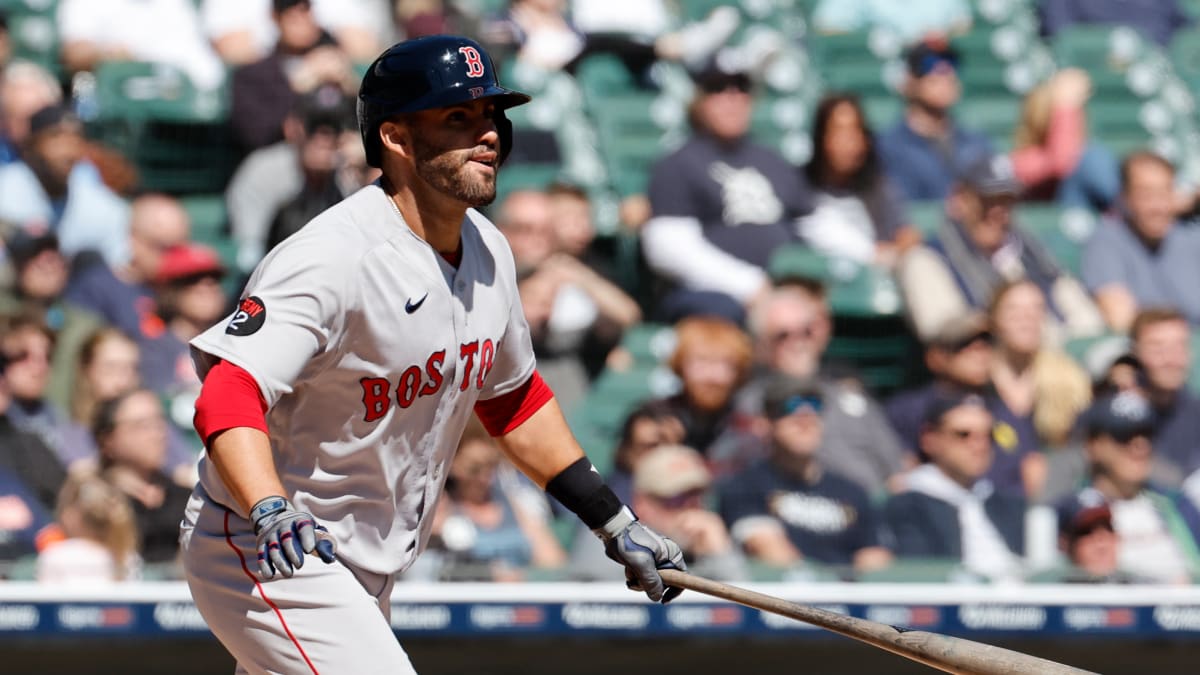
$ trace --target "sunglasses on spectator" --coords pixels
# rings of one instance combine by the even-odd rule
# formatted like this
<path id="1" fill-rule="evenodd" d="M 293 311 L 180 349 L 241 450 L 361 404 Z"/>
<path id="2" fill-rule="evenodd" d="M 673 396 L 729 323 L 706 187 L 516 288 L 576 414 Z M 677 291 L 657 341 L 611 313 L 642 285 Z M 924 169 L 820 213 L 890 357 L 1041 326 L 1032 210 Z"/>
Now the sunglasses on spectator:
<path id="1" fill-rule="evenodd" d="M 916 65 L 916 69 L 915 73 L 919 78 L 927 75 L 937 69 L 940 64 L 946 64 L 952 70 L 957 71 L 958 67 L 958 60 L 957 56 L 950 53 L 926 53 L 919 61 Z"/>
<path id="2" fill-rule="evenodd" d="M 695 488 L 670 497 L 665 497 L 655 496 L 654 499 L 662 506 L 669 509 L 682 509 L 694 505 L 702 499 L 706 491 L 704 488 Z"/>
<path id="3" fill-rule="evenodd" d="M 807 410 L 815 414 L 820 414 L 823 406 L 823 401 L 820 396 L 802 395 L 796 395 L 788 398 L 784 401 L 780 409 L 781 417 L 791 415 L 801 410 Z"/>
<path id="4" fill-rule="evenodd" d="M 975 439 L 990 439 L 991 435 L 991 430 L 955 428 L 949 428 L 944 431 L 957 440 L 964 441 Z"/>
<path id="5" fill-rule="evenodd" d="M 768 338 L 771 344 L 778 345 L 788 340 L 800 338 L 805 340 L 809 340 L 813 338 L 815 334 L 815 329 L 812 324 L 807 324 L 803 326 L 787 328 L 771 333 Z"/>
<path id="6" fill-rule="evenodd" d="M 988 344 L 992 344 L 993 336 L 989 331 L 983 331 L 966 337 L 950 345 L 951 351 L 955 353 L 960 352 L 980 341 L 982 341 Z"/>
<path id="7" fill-rule="evenodd" d="M 48 360 L 48 355 L 38 353 L 28 350 L 23 350 L 21 351 L 11 352 L 5 353 L 4 358 L 10 365 L 23 362 L 30 360 L 36 355 L 40 355 L 41 360 Z"/>

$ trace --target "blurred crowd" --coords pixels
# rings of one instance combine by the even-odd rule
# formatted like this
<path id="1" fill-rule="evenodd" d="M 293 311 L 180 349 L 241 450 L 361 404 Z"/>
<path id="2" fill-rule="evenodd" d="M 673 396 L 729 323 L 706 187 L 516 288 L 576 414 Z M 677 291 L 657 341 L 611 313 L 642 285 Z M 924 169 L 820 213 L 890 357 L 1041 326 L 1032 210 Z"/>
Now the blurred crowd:
<path id="1" fill-rule="evenodd" d="M 594 190 L 566 179 L 505 190 L 487 212 L 510 242 L 541 373 L 573 421 L 597 403 L 590 395 L 599 379 L 632 371 L 627 337 L 640 326 L 658 330 L 654 392 L 626 402 L 613 433 L 584 444 L 610 458 L 609 483 L 645 522 L 681 544 L 692 570 L 719 579 L 953 580 L 1192 583 L 1200 577 L 1200 384 L 1190 378 L 1200 310 L 1198 195 L 1166 157 L 1144 148 L 1118 156 L 1088 125 L 1089 101 L 1098 95 L 1086 70 L 1063 67 L 1028 89 L 1005 148 L 954 114 L 963 92 L 954 37 L 972 30 L 973 4 L 963 0 L 910 3 L 822 0 L 805 3 L 814 35 L 885 27 L 904 40 L 897 118 L 875 130 L 859 95 L 830 86 L 810 110 L 811 151 L 800 164 L 750 136 L 766 64 L 794 35 L 733 46 L 741 15 L 733 2 L 687 18 L 668 0 L 512 0 L 508 2 L 343 0 L 58 0 L 54 16 L 59 43 L 56 67 L 14 57 L 4 13 L 0 26 L 0 576 L 59 584 L 177 577 L 175 537 L 202 447 L 190 424 L 199 384 L 186 343 L 230 312 L 246 276 L 263 256 L 318 213 L 378 177 L 365 163 L 353 107 L 361 65 L 398 38 L 443 32 L 464 32 L 482 40 L 500 65 L 573 73 L 594 54 L 616 55 L 640 89 L 658 88 L 655 64 L 670 63 L 691 75 L 686 137 L 652 161 L 641 193 L 622 202 L 615 233 L 598 226 Z M 426 554 L 406 576 L 412 580 L 617 579 L 598 541 L 512 466 L 481 426 L 472 426 L 459 444 Z M 103 63 L 126 61 L 172 64 L 197 87 L 229 93 L 228 140 L 238 160 L 223 187 L 225 249 L 196 240 L 186 194 L 144 189 L 136 161 L 117 152 L 91 124 L 79 83 Z M 844 326 L 826 276 L 776 269 L 782 251 L 800 252 L 885 276 L 898 289 L 905 338 L 915 345 L 905 380 L 885 387 L 864 376 L 851 354 L 833 349 Z M 1073 24 L 1123 24 L 1164 46 L 1191 18 L 1174 2 L 1040 0 L 1034 4 L 1046 40 Z M 1022 206 L 1031 202 L 1087 212 L 1097 223 L 1071 262 L 1023 223 Z M 911 217 L 910 204 L 939 204 L 931 225 Z"/>

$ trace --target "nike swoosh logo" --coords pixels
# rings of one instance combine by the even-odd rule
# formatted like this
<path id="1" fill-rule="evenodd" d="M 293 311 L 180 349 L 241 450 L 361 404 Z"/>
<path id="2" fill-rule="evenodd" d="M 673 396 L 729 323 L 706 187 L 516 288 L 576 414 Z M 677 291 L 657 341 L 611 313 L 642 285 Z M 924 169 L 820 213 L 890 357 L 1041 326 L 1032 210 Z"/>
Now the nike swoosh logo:
<path id="1" fill-rule="evenodd" d="M 407 313 L 411 314 L 415 312 L 423 304 L 429 294 L 427 292 L 422 298 L 415 303 L 410 300 L 412 299 L 406 300 L 405 309 Z"/>

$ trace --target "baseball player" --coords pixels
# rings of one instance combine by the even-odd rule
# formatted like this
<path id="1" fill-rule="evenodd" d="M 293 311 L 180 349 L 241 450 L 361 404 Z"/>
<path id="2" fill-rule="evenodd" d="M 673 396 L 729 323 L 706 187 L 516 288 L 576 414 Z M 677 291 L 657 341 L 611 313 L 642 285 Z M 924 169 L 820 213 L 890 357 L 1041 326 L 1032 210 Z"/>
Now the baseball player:
<path id="1" fill-rule="evenodd" d="M 204 380 L 194 424 L 207 445 L 197 485 L 182 523 L 181 542 L 186 576 L 197 607 L 215 634 L 236 658 L 239 673 L 414 673 L 387 620 L 393 579 L 424 549 L 451 458 L 469 415 L 476 414 L 517 466 L 579 517 L 604 541 L 609 557 L 625 566 L 630 586 L 666 603 L 682 590 L 664 587 L 658 568 L 685 569 L 679 547 L 643 526 L 602 481 L 571 434 L 552 394 L 538 375 L 517 291 L 513 258 L 504 238 L 475 208 L 494 200 L 496 174 L 511 146 L 512 128 L 503 111 L 531 98 L 498 85 L 491 59 L 474 40 L 437 35 L 394 45 L 371 65 L 359 89 L 359 122 L 369 164 L 382 169 L 382 178 L 326 211 L 270 252 L 253 273 L 235 314 L 192 341 L 193 357 Z"/>

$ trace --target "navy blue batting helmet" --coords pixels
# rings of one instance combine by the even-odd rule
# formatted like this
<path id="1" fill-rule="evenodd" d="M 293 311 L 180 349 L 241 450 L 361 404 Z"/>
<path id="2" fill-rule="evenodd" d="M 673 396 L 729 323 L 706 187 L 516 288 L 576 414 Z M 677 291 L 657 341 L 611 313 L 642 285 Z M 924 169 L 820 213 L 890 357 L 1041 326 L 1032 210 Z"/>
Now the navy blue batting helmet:
<path id="1" fill-rule="evenodd" d="M 497 109 L 496 122 L 501 137 L 500 160 L 507 155 L 511 145 L 511 126 L 502 110 L 529 102 L 531 96 L 499 86 L 492 60 L 476 41 L 461 36 L 433 35 L 401 42 L 384 51 L 370 66 L 363 78 L 358 95 L 358 120 L 369 166 L 380 167 L 382 147 L 378 129 L 384 120 L 399 114 L 447 106 L 487 97 L 493 98 Z"/>

